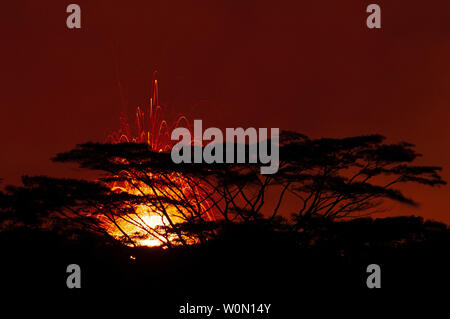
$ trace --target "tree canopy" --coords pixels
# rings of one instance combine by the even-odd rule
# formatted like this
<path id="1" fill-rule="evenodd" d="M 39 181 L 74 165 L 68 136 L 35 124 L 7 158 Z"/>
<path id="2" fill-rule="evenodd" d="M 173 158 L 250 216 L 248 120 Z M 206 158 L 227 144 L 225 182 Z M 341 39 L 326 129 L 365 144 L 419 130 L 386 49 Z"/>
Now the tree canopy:
<path id="1" fill-rule="evenodd" d="M 97 143 L 85 143 L 68 152 L 58 154 L 53 160 L 57 162 L 76 163 L 82 168 L 101 171 L 103 176 L 97 181 L 89 181 L 43 177 L 24 177 L 22 187 L 7 187 L 5 192 L 0 194 L 0 207 L 4 219 L 15 220 L 27 224 L 55 224 L 69 220 L 80 226 L 101 233 L 107 233 L 106 224 L 117 228 L 123 241 L 132 244 L 144 233 L 161 241 L 163 245 L 170 246 L 177 243 L 185 245 L 205 241 L 216 236 L 225 227 L 238 223 L 262 222 L 297 231 L 311 218 L 335 219 L 356 217 L 377 212 L 384 199 L 414 206 L 418 203 L 405 195 L 399 186 L 403 183 L 415 183 L 433 187 L 446 184 L 439 174 L 441 168 L 436 166 L 419 166 L 412 164 L 420 155 L 414 151 L 414 145 L 405 142 L 387 144 L 382 135 L 372 135 L 343 138 L 326 138 L 312 139 L 296 132 L 282 132 L 280 138 L 280 156 L 279 171 L 272 175 L 260 175 L 258 164 L 239 164 L 173 163 L 169 153 L 155 152 L 146 144 L 126 143 L 113 144 Z M 142 210 L 160 216 L 162 223 L 153 228 L 142 216 Z M 142 231 L 134 234 L 121 227 L 125 221 Z M 281 205 L 287 201 L 291 201 L 291 205 Z M 292 220 L 286 220 L 292 214 Z"/>

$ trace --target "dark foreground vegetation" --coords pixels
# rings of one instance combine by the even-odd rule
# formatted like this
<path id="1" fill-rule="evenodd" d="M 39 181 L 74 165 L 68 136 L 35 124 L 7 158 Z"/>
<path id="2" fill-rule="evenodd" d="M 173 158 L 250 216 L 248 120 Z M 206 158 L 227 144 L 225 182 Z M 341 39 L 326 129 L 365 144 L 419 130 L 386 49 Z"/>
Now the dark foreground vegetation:
<path id="1" fill-rule="evenodd" d="M 421 300 L 435 294 L 445 298 L 445 290 L 449 283 L 450 231 L 446 225 L 423 220 L 417 217 L 398 217 L 378 219 L 360 219 L 344 222 L 313 221 L 314 226 L 297 235 L 275 232 L 260 224 L 239 225 L 236 229 L 230 229 L 206 244 L 168 249 L 124 246 L 113 240 L 109 241 L 90 233 L 80 234 L 76 240 L 51 232 L 26 230 L 0 233 L 0 243 L 2 254 L 1 274 L 6 274 L 2 281 L 2 288 L 10 292 L 37 292 L 36 298 L 48 295 L 62 297 L 66 301 L 81 297 L 84 303 L 105 300 L 109 302 L 115 298 L 130 298 L 143 301 L 152 313 L 164 313 L 166 318 L 175 318 L 178 305 L 189 302 L 222 304 L 226 302 L 257 303 L 271 303 L 278 314 L 298 313 L 299 309 L 313 308 L 317 311 L 330 311 L 320 306 L 323 302 L 336 306 L 351 302 L 352 310 L 357 304 L 369 306 L 376 304 L 395 303 L 398 307 L 403 301 Z M 80 264 L 82 271 L 82 288 L 70 290 L 66 287 L 66 266 L 73 263 Z M 382 271 L 382 288 L 370 290 L 366 285 L 366 266 L 373 263 L 380 264 Z"/>
<path id="2" fill-rule="evenodd" d="M 0 192 L 0 236 L 2 288 L 10 298 L 16 293 L 33 292 L 33 298 L 41 298 L 54 306 L 59 299 L 81 307 L 87 302 L 114 311 L 119 308 L 147 313 L 149 318 L 177 318 L 178 307 L 187 302 L 201 304 L 243 303 L 269 303 L 273 305 L 271 318 L 289 318 L 310 310 L 335 314 L 339 310 L 363 314 L 393 303 L 401 308 L 405 300 L 413 310 L 417 298 L 421 300 L 435 294 L 445 298 L 449 281 L 450 231 L 446 225 L 413 217 L 372 219 L 362 217 L 379 212 L 385 199 L 416 207 L 417 202 L 403 194 L 399 186 L 404 183 L 438 187 L 446 184 L 439 175 L 440 167 L 413 165 L 418 155 L 410 143 L 385 144 L 382 136 L 376 135 L 337 139 L 311 139 L 298 133 L 284 132 L 280 138 L 280 162 L 278 174 L 262 176 L 259 164 L 174 164 L 167 153 L 154 152 L 147 144 L 84 144 L 71 151 L 57 155 L 54 161 L 76 163 L 82 168 L 104 172 L 97 181 L 49 178 L 44 176 L 24 177 L 22 186 L 9 186 Z M 67 267 L 70 263 L 81 266 L 81 289 L 67 289 Z M 366 284 L 370 263 L 381 266 L 381 289 L 369 289 Z M 167 221 L 164 225 L 150 228 L 140 214 L 142 207 Z M 159 248 L 138 247 L 141 239 L 158 238 L 161 244 Z M 130 231 L 121 226 L 124 221 L 132 223 L 139 232 Z M 111 237 L 110 227 L 117 227 L 119 236 Z M 356 307 L 367 307 L 358 313 Z"/>

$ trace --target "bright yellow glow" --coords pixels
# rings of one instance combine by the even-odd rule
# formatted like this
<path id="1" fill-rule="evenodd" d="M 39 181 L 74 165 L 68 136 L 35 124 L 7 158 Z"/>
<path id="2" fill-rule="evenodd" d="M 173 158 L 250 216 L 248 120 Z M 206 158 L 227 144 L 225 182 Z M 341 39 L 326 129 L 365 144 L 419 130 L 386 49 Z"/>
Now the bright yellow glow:
<path id="1" fill-rule="evenodd" d="M 160 211 L 156 210 L 145 205 L 137 205 L 132 208 L 134 208 L 135 213 L 118 217 L 114 217 L 114 221 L 104 218 L 103 221 L 107 226 L 107 230 L 109 234 L 116 238 L 120 238 L 124 237 L 124 233 L 131 237 L 136 244 L 140 246 L 159 246 L 169 242 L 172 243 L 177 239 L 177 235 L 171 234 L 166 234 L 160 227 L 170 226 L 167 216 L 173 224 L 185 221 L 180 215 L 180 208 L 184 213 L 184 209 L 178 207 L 168 205 L 164 205 L 164 214 Z M 152 149 L 160 152 L 165 151 L 170 151 L 172 143 L 170 136 L 171 129 L 166 121 L 162 119 L 161 108 L 158 99 L 158 84 L 154 73 L 152 95 L 147 112 L 137 108 L 136 116 L 137 134 L 133 135 L 129 133 L 129 129 L 128 123 L 122 122 L 123 127 L 119 132 L 112 134 L 108 137 L 109 142 L 115 143 L 126 142 L 147 143 Z M 133 181 L 134 185 L 138 184 L 139 190 L 134 186 L 126 183 L 111 183 L 110 187 L 112 190 L 125 192 L 132 195 L 143 196 L 156 197 L 161 195 L 170 197 L 177 198 L 170 189 L 164 189 L 160 191 L 156 191 L 143 183 L 137 181 Z M 189 185 L 184 177 L 178 174 L 174 174 L 169 178 L 177 181 L 181 186 L 181 190 L 184 198 L 191 198 L 194 191 Z M 183 121 L 185 127 L 189 127 L 186 117 L 180 116 L 174 123 L 173 128 L 180 126 Z M 208 201 L 204 201 L 200 206 L 209 206 Z M 210 212 L 205 217 L 209 219 L 214 219 Z M 193 242 L 189 239 L 184 239 L 188 242 Z"/>

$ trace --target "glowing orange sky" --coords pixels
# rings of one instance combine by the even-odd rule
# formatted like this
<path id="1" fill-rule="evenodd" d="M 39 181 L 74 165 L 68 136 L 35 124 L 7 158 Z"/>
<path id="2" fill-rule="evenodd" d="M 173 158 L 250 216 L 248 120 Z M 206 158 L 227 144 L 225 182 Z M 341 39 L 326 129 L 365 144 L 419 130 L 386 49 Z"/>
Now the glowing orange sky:
<path id="1" fill-rule="evenodd" d="M 424 156 L 420 163 L 444 166 L 444 178 L 450 181 L 450 130 L 448 126 L 450 93 L 450 2 L 446 0 L 426 1 L 334 1 L 138 1 L 115 3 L 108 1 L 77 1 L 82 10 L 82 30 L 68 30 L 65 25 L 67 1 L 10 1 L 2 4 L 0 61 L 1 65 L 0 156 L 0 176 L 8 183 L 16 183 L 22 174 L 78 175 L 78 171 L 50 162 L 49 157 L 89 140 L 103 141 L 107 133 L 119 127 L 118 117 L 121 106 L 110 42 L 117 47 L 120 76 L 132 114 L 136 106 L 147 104 L 153 70 L 159 69 L 160 100 L 172 114 L 183 113 L 192 118 L 203 119 L 205 126 L 234 127 L 238 126 L 273 127 L 300 131 L 314 137 L 382 133 L 392 141 L 406 140 L 414 143 Z M 394 208 L 396 213 L 412 213 L 449 223 L 450 187 L 435 190 L 421 187 L 410 187 L 407 192 L 423 204 L 416 210 Z M 365 7 L 374 2 L 382 7 L 382 30 L 368 30 L 365 26 Z"/>

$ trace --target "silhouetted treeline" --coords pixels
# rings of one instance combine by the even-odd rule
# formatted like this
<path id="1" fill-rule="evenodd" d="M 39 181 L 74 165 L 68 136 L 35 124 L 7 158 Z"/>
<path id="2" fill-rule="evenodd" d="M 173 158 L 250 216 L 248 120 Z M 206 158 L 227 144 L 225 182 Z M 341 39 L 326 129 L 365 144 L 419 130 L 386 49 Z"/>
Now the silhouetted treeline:
<path id="1" fill-rule="evenodd" d="M 394 302 L 438 292 L 439 287 L 445 287 L 450 283 L 449 276 L 450 231 L 446 225 L 416 217 L 394 217 L 379 219 L 360 219 L 336 222 L 316 220 L 311 230 L 294 234 L 275 231 L 259 224 L 237 224 L 206 244 L 186 247 L 180 246 L 169 249 L 142 247 L 128 247 L 88 232 L 71 239 L 63 234 L 42 230 L 17 229 L 0 233 L 0 244 L 2 257 L 1 272 L 8 275 L 2 280 L 2 288 L 11 291 L 38 291 L 42 293 L 59 291 L 65 300 L 75 297 L 88 296 L 94 300 L 109 300 L 118 294 L 135 295 L 135 300 L 145 301 L 152 308 L 151 313 L 160 312 L 170 318 L 176 318 L 176 306 L 186 301 L 211 302 L 272 302 L 278 314 L 298 313 L 300 304 L 303 308 L 318 307 L 324 303 L 336 305 L 348 299 L 363 304 Z M 380 292 L 369 290 L 366 285 L 366 266 L 373 263 L 380 265 L 382 270 L 382 287 Z M 66 286 L 66 266 L 72 263 L 80 264 L 82 271 L 82 290 L 69 290 Z"/>
<path id="2" fill-rule="evenodd" d="M 300 134 L 285 131 L 280 138 L 280 164 L 278 174 L 261 176 L 258 164 L 173 164 L 169 154 L 153 152 L 146 144 L 83 144 L 68 152 L 57 155 L 54 161 L 78 163 L 84 169 L 100 170 L 103 174 L 99 180 L 93 181 L 36 176 L 24 177 L 21 186 L 7 186 L 0 194 L 0 242 L 2 274 L 8 274 L 2 284 L 9 289 L 57 290 L 72 295 L 80 293 L 68 290 L 65 282 L 67 265 L 74 263 L 81 265 L 83 291 L 102 291 L 101 297 L 113 292 L 129 297 L 144 296 L 160 305 L 166 302 L 172 305 L 193 298 L 213 299 L 217 302 L 249 298 L 274 302 L 281 300 L 287 310 L 302 301 L 304 305 L 336 295 L 361 298 L 368 295 L 366 266 L 373 263 L 381 265 L 383 291 L 422 292 L 448 283 L 450 233 L 446 225 L 417 217 L 361 218 L 379 211 L 384 200 L 391 200 L 413 206 L 418 204 L 405 195 L 398 186 L 405 182 L 435 187 L 445 185 L 436 166 L 417 166 L 412 164 L 419 155 L 409 143 L 385 144 L 382 136 L 376 135 L 337 139 L 310 139 Z M 157 215 L 165 222 L 152 228 L 142 218 L 142 210 Z M 161 242 L 160 248 L 138 247 L 141 239 L 156 238 Z M 124 222 L 132 224 L 140 233 L 125 230 Z M 117 231 L 111 235 L 111 227 Z"/>
<path id="3" fill-rule="evenodd" d="M 435 187 L 446 184 L 439 174 L 440 166 L 419 166 L 412 164 L 419 155 L 409 143 L 386 144 L 382 136 L 374 135 L 335 139 L 326 138 L 312 139 L 294 132 L 282 132 L 280 139 L 280 154 L 279 171 L 272 175 L 260 175 L 260 163 L 188 163 L 174 164 L 169 153 L 154 152 L 147 144 L 122 143 L 118 144 L 83 144 L 72 150 L 55 156 L 54 161 L 77 163 L 81 168 L 102 171 L 104 176 L 96 181 L 51 178 L 41 176 L 23 177 L 23 186 L 16 187 L 10 186 L 0 196 L 0 218 L 4 227 L 27 226 L 32 228 L 45 227 L 66 232 L 73 228 L 78 228 L 109 236 L 111 227 L 116 230 L 116 238 L 129 245 L 137 245 L 145 238 L 156 239 L 165 247 L 203 243 L 215 238 L 222 228 L 242 223 L 265 223 L 284 231 L 299 232 L 310 224 L 310 220 L 319 219 L 330 220 L 360 217 L 378 212 L 384 200 L 390 200 L 413 206 L 418 204 L 404 194 L 398 186 L 404 183 L 412 183 Z M 142 210 L 154 215 L 164 221 L 157 227 L 151 227 L 142 218 Z M 133 232 L 128 231 L 123 223 L 133 225 Z"/>

